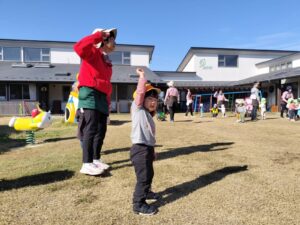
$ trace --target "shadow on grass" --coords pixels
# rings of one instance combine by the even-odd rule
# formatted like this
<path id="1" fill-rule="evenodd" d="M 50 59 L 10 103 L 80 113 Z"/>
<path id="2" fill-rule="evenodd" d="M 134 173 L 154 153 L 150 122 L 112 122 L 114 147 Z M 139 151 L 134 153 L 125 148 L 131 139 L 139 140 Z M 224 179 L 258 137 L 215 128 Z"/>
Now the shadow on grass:
<path id="1" fill-rule="evenodd" d="M 222 179 L 231 174 L 247 171 L 248 167 L 247 165 L 242 165 L 244 166 L 235 166 L 225 167 L 221 169 L 212 172 L 204 175 L 202 175 L 195 179 L 172 187 L 170 187 L 159 193 L 162 197 L 162 199 L 152 204 L 158 207 L 160 207 L 173 202 L 192 193 L 197 190 L 218 181 Z"/>
<path id="2" fill-rule="evenodd" d="M 280 118 L 270 117 L 268 118 L 267 116 L 265 120 L 270 120 L 277 119 L 278 120 Z M 261 120 L 261 119 L 260 118 L 260 120 Z"/>
<path id="3" fill-rule="evenodd" d="M 121 152 L 128 152 L 129 153 L 131 147 L 124 147 L 126 148 L 122 148 L 107 150 L 105 150 L 101 152 L 104 156 L 105 155 Z"/>
<path id="4" fill-rule="evenodd" d="M 214 143 L 206 145 L 202 145 L 192 146 L 185 147 L 172 149 L 168 149 L 168 151 L 158 153 L 157 156 L 157 161 L 163 160 L 176 157 L 182 155 L 187 155 L 198 152 L 207 152 L 220 151 L 228 149 L 228 147 L 225 147 L 234 144 L 234 142 L 221 142 L 217 143 Z M 114 170 L 132 166 L 130 159 L 124 159 L 126 160 L 121 160 L 110 163 L 109 164 L 111 165 L 124 163 L 129 162 L 129 163 L 121 165 L 117 165 L 112 167 L 111 170 Z M 124 148 L 129 151 L 131 149 L 129 148 Z M 221 148 L 220 148 L 222 145 L 223 147 Z M 214 148 L 216 147 L 220 147 L 218 148 Z"/>
<path id="5" fill-rule="evenodd" d="M 194 120 L 190 120 L 186 119 L 188 120 L 179 120 L 175 121 L 177 120 L 173 121 L 176 123 L 187 122 L 192 122 Z"/>
<path id="6" fill-rule="evenodd" d="M 214 122 L 212 121 L 200 121 L 196 122 L 193 123 L 203 123 Z"/>
<path id="7" fill-rule="evenodd" d="M 53 138 L 44 140 L 44 142 L 55 142 L 67 140 L 74 139 L 78 138 L 75 136 L 71 136 L 73 137 L 67 137 L 57 138 Z"/>
<path id="8" fill-rule="evenodd" d="M 34 186 L 47 184 L 65 180 L 70 178 L 74 175 L 74 171 L 64 170 L 62 171 L 56 171 L 38 174 L 22 177 L 12 180 L 0 180 L 0 191 L 7 191 L 7 190 L 23 188 L 29 186 Z"/>
<path id="9" fill-rule="evenodd" d="M 229 148 L 224 146 L 228 146 L 234 144 L 234 142 L 219 142 L 217 143 L 213 143 L 205 145 L 201 145 L 184 147 L 179 148 L 171 149 L 170 150 L 158 153 L 157 158 L 157 160 L 162 160 L 179 156 L 180 155 L 186 155 L 191 154 L 197 152 L 205 152 L 220 151 L 228 149 Z M 214 148 L 216 147 L 223 147 L 221 148 Z"/>
<path id="10" fill-rule="evenodd" d="M 109 125 L 116 126 L 123 125 L 123 124 L 131 122 L 130 120 L 111 120 Z"/>
<path id="11" fill-rule="evenodd" d="M 15 130 L 15 129 L 10 127 L 7 125 L 0 125 L 0 155 L 13 149 L 13 148 L 22 147 L 26 145 L 26 139 L 14 139 L 10 138 L 10 135 L 13 134 L 18 134 L 22 133 Z"/>

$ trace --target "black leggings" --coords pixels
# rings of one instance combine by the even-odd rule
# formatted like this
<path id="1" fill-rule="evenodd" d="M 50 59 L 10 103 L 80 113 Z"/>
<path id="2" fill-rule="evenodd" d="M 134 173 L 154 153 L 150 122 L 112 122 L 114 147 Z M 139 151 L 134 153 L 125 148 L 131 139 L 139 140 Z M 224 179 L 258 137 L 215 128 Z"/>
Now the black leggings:
<path id="1" fill-rule="evenodd" d="M 83 111 L 78 113 L 79 120 L 78 121 L 78 138 L 80 139 L 83 151 L 83 163 L 91 163 L 95 159 L 100 159 L 100 154 L 107 128 L 107 115 L 104 114 L 96 110 L 87 109 L 83 109 Z"/>
<path id="2" fill-rule="evenodd" d="M 282 118 L 285 111 L 287 116 L 288 116 L 288 111 L 286 107 L 287 105 L 287 103 L 283 102 L 281 104 L 281 114 L 280 114 Z"/>

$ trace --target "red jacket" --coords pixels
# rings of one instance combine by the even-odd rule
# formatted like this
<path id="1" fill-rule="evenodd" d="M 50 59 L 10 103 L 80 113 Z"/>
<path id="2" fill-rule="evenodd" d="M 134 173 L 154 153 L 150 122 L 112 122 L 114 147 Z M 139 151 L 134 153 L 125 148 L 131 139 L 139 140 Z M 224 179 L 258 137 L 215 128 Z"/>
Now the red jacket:
<path id="1" fill-rule="evenodd" d="M 112 74 L 112 64 L 106 60 L 101 48 L 96 48 L 95 45 L 96 44 L 103 41 L 102 34 L 101 32 L 96 32 L 96 33 L 85 37 L 75 44 L 74 47 L 75 52 L 79 55 L 82 60 L 78 79 L 79 83 L 79 88 L 82 86 L 90 87 L 99 91 L 106 94 L 108 103 L 110 106 L 110 96 L 112 92 L 112 85 L 110 81 Z"/>

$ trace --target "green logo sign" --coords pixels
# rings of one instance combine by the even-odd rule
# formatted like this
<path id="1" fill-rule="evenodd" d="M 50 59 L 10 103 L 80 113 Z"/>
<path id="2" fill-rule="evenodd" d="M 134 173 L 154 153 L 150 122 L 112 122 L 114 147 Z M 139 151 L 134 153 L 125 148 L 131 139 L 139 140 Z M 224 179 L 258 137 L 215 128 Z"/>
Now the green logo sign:
<path id="1" fill-rule="evenodd" d="M 199 63 L 199 67 L 204 70 L 211 70 L 212 68 L 212 66 L 207 66 L 206 63 L 206 59 L 204 58 L 205 59 L 200 59 Z"/>

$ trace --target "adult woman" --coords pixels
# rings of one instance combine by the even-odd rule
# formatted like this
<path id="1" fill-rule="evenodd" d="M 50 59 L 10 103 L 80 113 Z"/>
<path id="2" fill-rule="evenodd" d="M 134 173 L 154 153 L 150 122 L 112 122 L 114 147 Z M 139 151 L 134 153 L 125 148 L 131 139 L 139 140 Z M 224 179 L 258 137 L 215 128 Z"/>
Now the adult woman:
<path id="1" fill-rule="evenodd" d="M 288 112 L 287 114 L 288 110 L 287 107 L 288 99 L 292 98 L 293 99 L 294 97 L 292 92 L 292 88 L 291 86 L 287 86 L 286 89 L 287 90 L 283 92 L 281 98 L 281 116 L 283 119 L 283 115 L 284 111 L 286 111 L 286 115 L 288 118 Z"/>
<path id="2" fill-rule="evenodd" d="M 185 116 L 188 116 L 188 112 L 192 113 L 191 114 L 191 116 L 193 116 L 192 103 L 193 105 L 192 95 L 190 89 L 186 89 L 188 90 L 186 97 L 186 101 L 187 109 Z"/>
<path id="3" fill-rule="evenodd" d="M 177 89 L 174 85 L 174 81 L 171 81 L 166 84 L 170 87 L 167 90 L 164 101 L 164 103 L 167 107 L 170 113 L 170 122 L 174 122 L 174 117 L 177 104 L 179 101 L 179 93 Z"/>
<path id="4" fill-rule="evenodd" d="M 258 107 L 260 103 L 259 91 L 258 86 L 259 86 L 259 82 L 255 82 L 257 83 L 254 83 L 253 88 L 252 86 L 250 98 L 252 101 L 252 105 L 253 107 L 251 113 L 251 121 L 253 121 L 257 120 L 257 113 Z"/>

